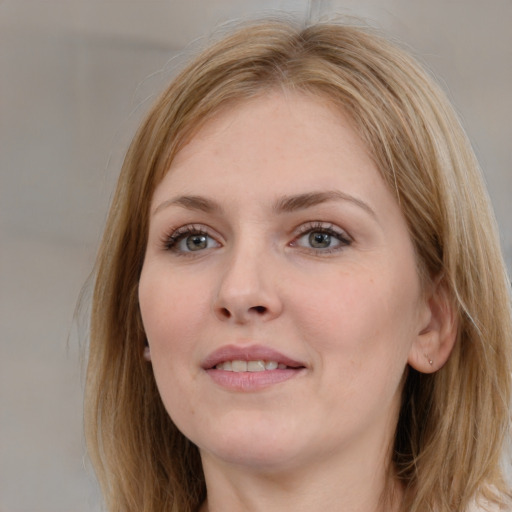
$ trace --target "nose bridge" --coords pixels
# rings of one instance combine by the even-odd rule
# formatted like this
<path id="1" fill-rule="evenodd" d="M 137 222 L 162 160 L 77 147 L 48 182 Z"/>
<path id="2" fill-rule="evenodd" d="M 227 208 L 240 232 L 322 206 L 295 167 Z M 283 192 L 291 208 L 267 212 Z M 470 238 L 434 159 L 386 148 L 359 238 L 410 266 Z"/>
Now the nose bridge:
<path id="1" fill-rule="evenodd" d="M 261 236 L 242 235 L 228 250 L 223 270 L 219 279 L 217 295 L 214 306 L 217 315 L 224 319 L 231 319 L 236 322 L 244 323 L 255 317 L 266 318 L 271 318 L 279 314 L 281 310 L 281 304 L 278 292 L 277 283 L 273 275 L 275 266 L 272 264 L 271 249 Z"/>

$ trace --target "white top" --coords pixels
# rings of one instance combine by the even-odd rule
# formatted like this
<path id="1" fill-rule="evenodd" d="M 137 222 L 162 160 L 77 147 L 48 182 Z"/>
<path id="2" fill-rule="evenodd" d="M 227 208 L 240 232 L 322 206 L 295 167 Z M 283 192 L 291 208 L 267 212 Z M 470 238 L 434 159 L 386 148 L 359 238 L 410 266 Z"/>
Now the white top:
<path id="1" fill-rule="evenodd" d="M 489 504 L 486 500 L 482 498 L 477 503 L 476 499 L 473 501 L 467 511 L 468 512 L 512 512 L 512 509 L 508 508 L 501 508 L 498 506 L 493 504 Z"/>

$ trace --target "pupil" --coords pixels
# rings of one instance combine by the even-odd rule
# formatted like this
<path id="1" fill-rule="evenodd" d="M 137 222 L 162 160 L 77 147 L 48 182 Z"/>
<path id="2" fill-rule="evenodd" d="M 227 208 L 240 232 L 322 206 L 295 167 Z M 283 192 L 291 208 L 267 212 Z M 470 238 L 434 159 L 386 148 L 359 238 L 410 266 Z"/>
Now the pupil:
<path id="1" fill-rule="evenodd" d="M 207 247 L 207 237 L 204 235 L 194 235 L 189 237 L 188 237 L 186 241 L 187 248 L 192 251 L 203 249 Z"/>
<path id="2" fill-rule="evenodd" d="M 309 241 L 311 246 L 317 248 L 322 248 L 329 247 L 331 242 L 331 237 L 328 233 L 314 232 L 309 235 Z"/>

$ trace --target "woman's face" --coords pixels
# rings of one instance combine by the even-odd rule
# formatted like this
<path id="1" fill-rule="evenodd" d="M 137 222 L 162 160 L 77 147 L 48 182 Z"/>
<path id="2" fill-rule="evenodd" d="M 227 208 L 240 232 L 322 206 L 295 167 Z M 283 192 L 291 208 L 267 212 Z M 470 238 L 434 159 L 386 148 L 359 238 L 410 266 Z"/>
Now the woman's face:
<path id="1" fill-rule="evenodd" d="M 288 468 L 318 461 L 385 457 L 394 432 L 400 402 L 401 380 L 411 351 L 428 318 L 428 308 L 422 297 L 412 244 L 399 206 L 346 117 L 330 104 L 304 95 L 275 93 L 228 108 L 209 121 L 179 154 L 156 190 L 152 202 L 148 244 L 139 287 L 140 306 L 156 381 L 165 407 L 178 428 L 199 447 L 204 462 L 232 463 L 259 468 Z"/>

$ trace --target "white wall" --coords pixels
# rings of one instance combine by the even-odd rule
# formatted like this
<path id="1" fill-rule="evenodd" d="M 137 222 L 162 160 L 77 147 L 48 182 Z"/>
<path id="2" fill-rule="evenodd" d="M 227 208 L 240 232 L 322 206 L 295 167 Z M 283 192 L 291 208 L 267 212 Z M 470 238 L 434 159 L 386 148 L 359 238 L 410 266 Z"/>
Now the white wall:
<path id="1" fill-rule="evenodd" d="M 77 295 L 91 268 L 106 209 L 124 149 L 151 96 L 161 84 L 161 75 L 151 76 L 196 37 L 209 33 L 221 21 L 272 8 L 306 13 L 307 1 L 199 0 L 178 1 L 132 0 L 0 0 L 0 410 L 0 512 L 75 512 L 100 510 L 91 470 L 84 468 L 84 447 L 82 439 L 82 379 L 77 338 L 72 319 Z M 482 163 L 501 228 L 507 263 L 512 270 L 512 156 L 511 145 L 512 93 L 512 2 L 508 0 L 431 0 L 427 2 L 403 0 L 314 1 L 313 10 L 334 11 L 364 17 L 410 44 L 440 78 L 462 117 Z"/>

